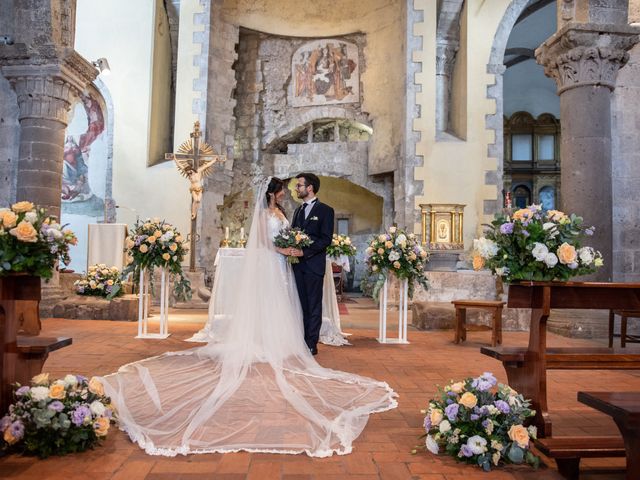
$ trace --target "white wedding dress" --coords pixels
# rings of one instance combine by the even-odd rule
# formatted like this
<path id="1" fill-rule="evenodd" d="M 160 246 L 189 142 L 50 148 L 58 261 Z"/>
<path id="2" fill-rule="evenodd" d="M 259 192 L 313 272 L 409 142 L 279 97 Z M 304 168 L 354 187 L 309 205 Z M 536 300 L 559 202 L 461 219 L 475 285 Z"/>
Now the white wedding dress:
<path id="1" fill-rule="evenodd" d="M 221 323 L 232 321 L 232 311 L 234 307 L 231 301 L 235 300 L 229 292 L 232 287 L 233 277 L 239 271 L 244 260 L 245 249 L 222 249 L 217 252 L 215 264 L 217 270 L 215 274 L 209 305 L 207 322 L 199 331 L 184 341 L 197 343 L 217 342 L 218 338 L 216 334 L 222 327 Z M 331 267 L 331 260 L 327 257 L 327 272 L 324 277 L 322 311 L 322 321 L 319 342 L 326 345 L 336 346 L 351 345 L 346 337 L 351 335 L 342 331 L 339 310 Z M 280 230 L 290 224 L 284 216 L 271 216 L 268 226 L 270 235 L 274 238 Z M 285 259 L 281 257 L 286 269 L 288 268 Z M 223 252 L 227 255 L 219 255 Z"/>
<path id="2" fill-rule="evenodd" d="M 117 408 L 121 428 L 149 454 L 172 456 L 178 454 L 245 451 L 295 454 L 304 452 L 315 457 L 351 453 L 353 442 L 364 428 L 371 413 L 386 411 L 397 406 L 396 395 L 386 383 L 349 373 L 321 367 L 310 353 L 304 341 L 300 306 L 291 269 L 284 257 L 275 251 L 272 239 L 283 223 L 268 211 L 263 201 L 266 182 L 259 192 L 241 275 L 233 289 L 236 298 L 232 322 L 224 323 L 216 334 L 218 342 L 185 351 L 168 353 L 123 366 L 115 373 L 102 378 L 106 392 Z"/>

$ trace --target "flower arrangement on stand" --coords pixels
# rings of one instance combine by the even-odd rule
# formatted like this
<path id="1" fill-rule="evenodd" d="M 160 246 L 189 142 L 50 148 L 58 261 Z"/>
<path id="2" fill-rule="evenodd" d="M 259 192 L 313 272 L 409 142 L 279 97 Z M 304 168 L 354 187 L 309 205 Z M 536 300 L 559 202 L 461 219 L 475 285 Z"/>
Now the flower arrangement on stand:
<path id="1" fill-rule="evenodd" d="M 424 270 L 425 265 L 428 260 L 428 253 L 421 246 L 415 234 L 408 234 L 402 229 L 392 226 L 386 232 L 372 238 L 365 252 L 365 259 L 367 267 L 367 274 L 375 279 L 373 290 L 373 295 L 376 299 L 389 274 L 393 274 L 399 279 L 408 279 L 408 296 L 412 298 L 416 282 L 428 289 L 428 283 Z"/>
<path id="2" fill-rule="evenodd" d="M 174 294 L 178 299 L 186 300 L 191 298 L 191 289 L 189 280 L 183 275 L 182 264 L 187 250 L 186 243 L 177 228 L 163 220 L 156 218 L 137 222 L 132 229 L 130 236 L 126 240 L 126 252 L 128 260 L 128 264 L 123 271 L 123 276 L 133 273 L 135 282 L 139 280 L 140 271 L 144 269 L 151 271 L 156 267 L 167 270 L 174 281 Z"/>
<path id="3" fill-rule="evenodd" d="M 332 241 L 330 245 L 326 249 L 326 254 L 330 257 L 336 259 L 342 256 L 351 257 L 355 256 L 356 252 L 356 248 L 352 243 L 350 237 L 345 235 L 333 234 Z"/>
<path id="4" fill-rule="evenodd" d="M 105 264 L 97 264 L 89 267 L 86 275 L 81 279 L 74 282 L 76 293 L 80 295 L 87 295 L 98 296 L 110 299 L 123 294 L 121 277 L 119 269 L 115 266 L 109 267 Z"/>
<path id="5" fill-rule="evenodd" d="M 487 371 L 479 377 L 451 383 L 439 389 L 438 399 L 430 400 L 424 421 L 426 449 L 436 455 L 442 451 L 460 461 L 480 466 L 486 471 L 503 463 L 528 464 L 537 467 L 540 460 L 529 449 L 531 439 L 536 439 L 536 430 L 535 426 L 525 427 L 524 422 L 535 415 L 535 411 L 530 409 L 530 402 L 507 385 L 498 384 L 494 376 Z"/>
<path id="6" fill-rule="evenodd" d="M 77 244 L 77 239 L 74 233 L 60 225 L 53 216 L 47 216 L 44 209 L 36 207 L 32 202 L 22 201 L 14 204 L 9 208 L 0 208 L 0 276 L 15 273 L 24 273 L 45 278 L 51 278 L 53 270 L 58 260 L 66 265 L 70 262 L 69 253 L 69 246 Z"/>
<path id="7" fill-rule="evenodd" d="M 290 226 L 282 229 L 274 239 L 274 245 L 279 248 L 290 248 L 301 249 L 310 246 L 313 242 L 305 232 L 299 228 Z M 293 264 L 299 263 L 298 257 L 294 256 L 287 256 L 288 263 Z"/>
<path id="8" fill-rule="evenodd" d="M 67 375 L 62 379 L 50 381 L 47 372 L 33 378 L 30 386 L 21 386 L 16 384 L 14 394 L 15 401 L 9 408 L 9 413 L 0 419 L 1 449 L 22 452 L 45 458 L 51 455 L 63 455 L 92 448 L 106 436 L 111 424 L 115 422 L 115 411 L 109 398 L 105 396 L 103 385 L 96 377 L 90 380 L 80 375 Z"/>
<path id="9" fill-rule="evenodd" d="M 484 237 L 474 240 L 473 264 L 476 271 L 486 266 L 508 283 L 519 280 L 542 281 L 560 280 L 565 281 L 574 276 L 594 273 L 603 263 L 602 255 L 591 247 L 581 245 L 582 238 L 593 234 L 594 227 L 584 228 L 582 218 L 574 214 L 569 215 L 556 210 L 543 211 L 539 205 L 532 205 L 512 212 L 508 210 L 495 216 Z"/>

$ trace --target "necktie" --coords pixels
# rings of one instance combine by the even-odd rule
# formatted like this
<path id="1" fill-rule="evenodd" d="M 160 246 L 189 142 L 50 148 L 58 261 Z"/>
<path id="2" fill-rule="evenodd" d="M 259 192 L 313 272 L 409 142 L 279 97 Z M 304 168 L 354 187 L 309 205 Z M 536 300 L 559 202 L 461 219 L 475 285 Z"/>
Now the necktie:
<path id="1" fill-rule="evenodd" d="M 303 202 L 303 211 L 304 219 L 306 219 L 307 215 L 307 208 L 309 204 L 305 202 L 304 204 Z"/>

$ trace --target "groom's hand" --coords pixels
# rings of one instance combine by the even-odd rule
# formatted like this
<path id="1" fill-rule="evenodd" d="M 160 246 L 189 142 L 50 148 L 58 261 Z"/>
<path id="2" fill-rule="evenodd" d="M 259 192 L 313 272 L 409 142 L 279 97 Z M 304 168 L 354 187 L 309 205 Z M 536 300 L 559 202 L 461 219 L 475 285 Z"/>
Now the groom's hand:
<path id="1" fill-rule="evenodd" d="M 303 256 L 303 251 L 300 249 L 291 248 L 289 254 L 290 256 L 301 257 Z"/>

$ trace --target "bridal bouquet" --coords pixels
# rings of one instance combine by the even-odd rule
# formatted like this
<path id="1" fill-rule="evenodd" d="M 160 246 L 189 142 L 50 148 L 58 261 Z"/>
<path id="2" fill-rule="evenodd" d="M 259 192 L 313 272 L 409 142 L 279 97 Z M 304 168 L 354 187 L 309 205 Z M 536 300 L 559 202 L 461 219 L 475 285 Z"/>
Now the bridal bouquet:
<path id="1" fill-rule="evenodd" d="M 120 273 L 118 267 L 109 267 L 105 264 L 97 264 L 89 267 L 87 274 L 82 279 L 75 281 L 74 285 L 77 293 L 80 295 L 88 295 L 99 296 L 111 299 L 123 293 Z"/>
<path id="2" fill-rule="evenodd" d="M 435 454 L 439 454 L 441 450 L 460 461 L 478 465 L 486 471 L 502 463 L 529 464 L 537 468 L 539 460 L 529 449 L 531 438 L 536 439 L 536 428 L 532 426 L 527 428 L 522 425 L 526 419 L 535 415 L 535 411 L 530 409 L 530 402 L 508 386 L 499 383 L 494 391 L 497 381 L 491 373 L 486 372 L 479 377 L 449 384 L 439 390 L 438 398 L 430 401 L 424 421 L 426 444 L 426 449 Z"/>
<path id="3" fill-rule="evenodd" d="M 274 239 L 275 246 L 281 248 L 292 248 L 301 249 L 310 246 L 313 242 L 305 232 L 299 228 L 285 227 L 278 234 Z M 287 256 L 287 261 L 291 264 L 295 264 L 299 263 L 298 257 L 292 256 Z"/>
<path id="4" fill-rule="evenodd" d="M 21 386 L 17 384 L 14 393 L 15 402 L 10 406 L 8 414 L 0 419 L 1 446 L 3 450 L 18 450 L 44 458 L 53 455 L 62 455 L 91 448 L 107 435 L 111 423 L 115 421 L 115 412 L 109 398 L 105 396 L 103 385 L 95 377 L 90 380 L 80 375 L 68 375 L 61 379 L 50 382 L 47 372 L 32 378 L 32 386 Z"/>
<path id="5" fill-rule="evenodd" d="M 532 205 L 514 212 L 498 213 L 483 238 L 474 240 L 474 253 L 473 264 L 475 269 L 480 269 L 486 266 L 507 282 L 518 280 L 548 281 L 557 280 L 567 281 L 570 277 L 595 272 L 603 263 L 602 255 L 589 246 L 581 246 L 581 240 L 586 236 L 592 235 L 594 227 L 584 228 L 582 218 L 573 214 L 569 215 L 556 210 L 543 211 L 539 205 Z"/>
<path id="6" fill-rule="evenodd" d="M 326 252 L 328 256 L 333 258 L 337 258 L 341 256 L 351 257 L 355 256 L 356 252 L 356 247 L 352 245 L 350 237 L 343 235 L 333 234 L 332 240 L 331 244 L 327 247 Z"/>
<path id="7" fill-rule="evenodd" d="M 69 249 L 71 245 L 76 245 L 77 239 L 73 232 L 56 222 L 55 217 L 47 216 L 44 209 L 36 207 L 32 202 L 22 201 L 14 204 L 9 208 L 0 208 L 0 276 L 18 272 L 23 272 L 28 274 L 50 279 L 57 260 L 61 260 L 65 265 L 70 262 Z"/>
<path id="8" fill-rule="evenodd" d="M 424 270 L 425 265 L 428 260 L 428 253 L 421 246 L 415 234 L 408 234 L 402 229 L 392 226 L 384 233 L 372 238 L 365 252 L 365 259 L 367 266 L 367 274 L 376 278 L 372 293 L 375 299 L 390 272 L 398 278 L 408 280 L 408 295 L 412 299 L 414 290 L 414 282 L 417 282 L 426 289 L 429 285 Z"/>
<path id="9" fill-rule="evenodd" d="M 126 252 L 130 262 L 123 272 L 123 276 L 134 273 L 134 281 L 138 281 L 140 269 L 147 269 L 151 271 L 155 267 L 167 269 L 174 280 L 174 293 L 178 299 L 189 299 L 191 295 L 190 281 L 184 277 L 182 270 L 182 263 L 187 252 L 186 243 L 177 228 L 163 220 L 155 218 L 135 223 L 130 235 L 126 240 Z"/>

